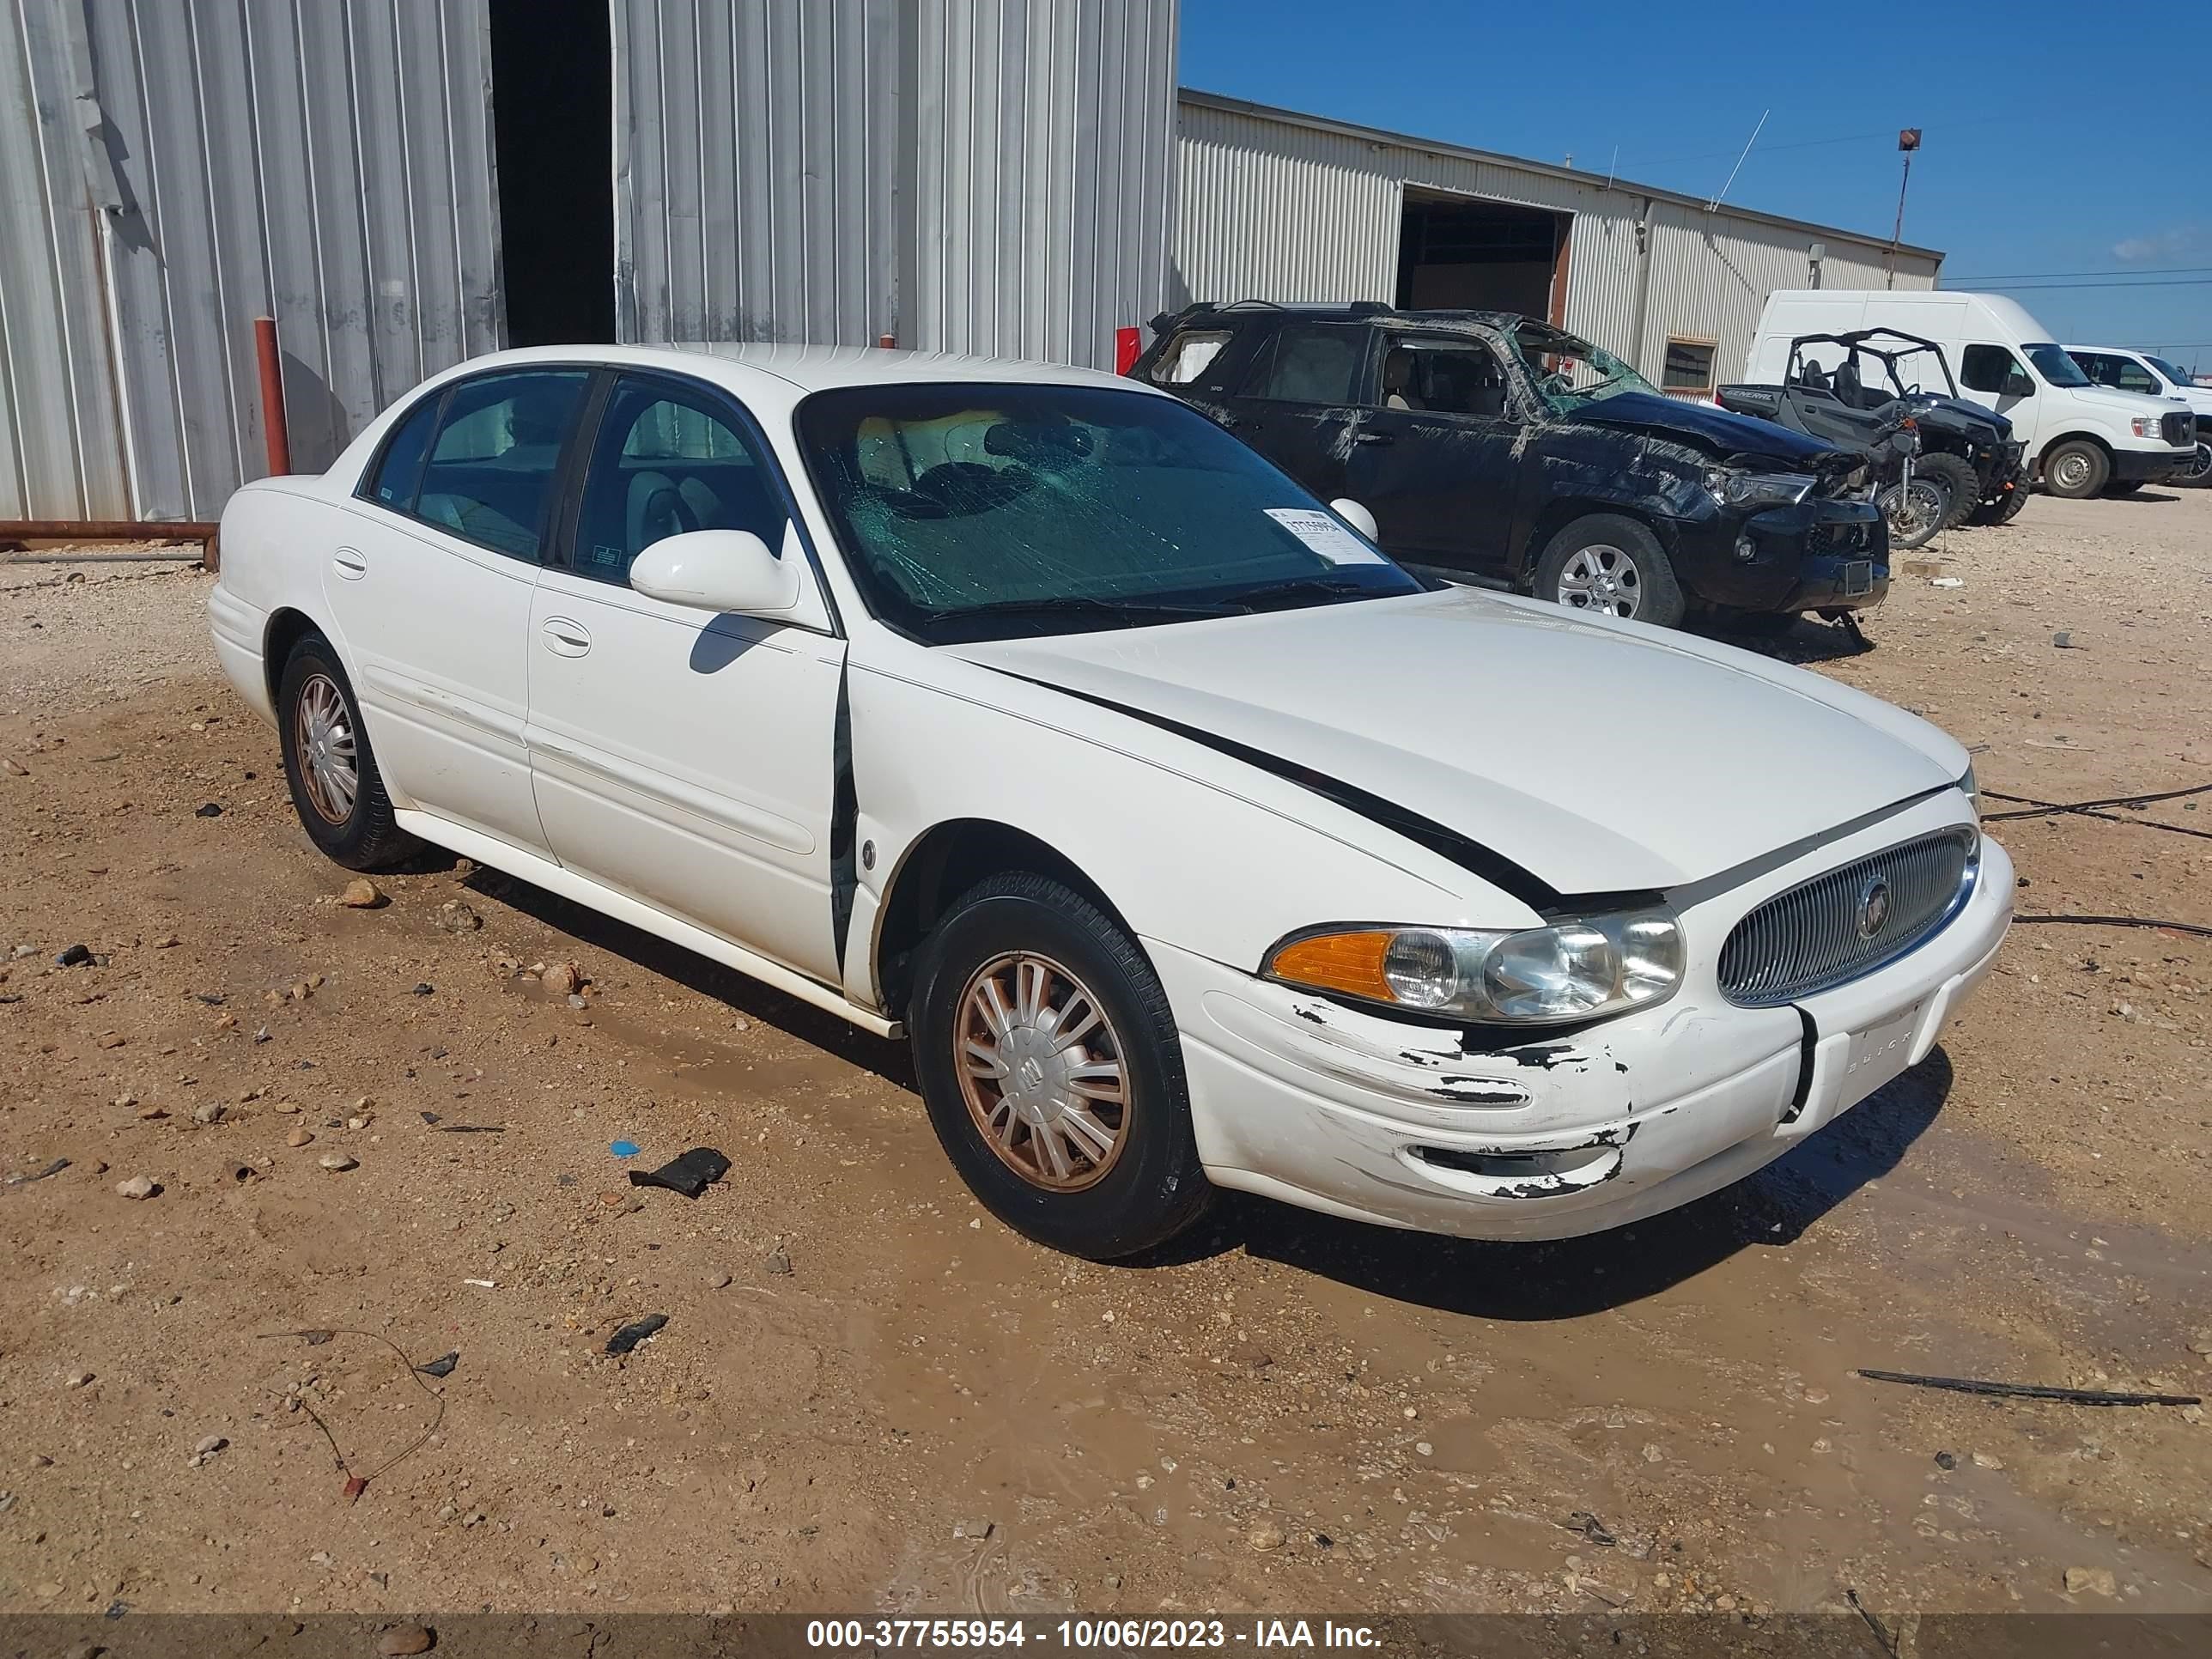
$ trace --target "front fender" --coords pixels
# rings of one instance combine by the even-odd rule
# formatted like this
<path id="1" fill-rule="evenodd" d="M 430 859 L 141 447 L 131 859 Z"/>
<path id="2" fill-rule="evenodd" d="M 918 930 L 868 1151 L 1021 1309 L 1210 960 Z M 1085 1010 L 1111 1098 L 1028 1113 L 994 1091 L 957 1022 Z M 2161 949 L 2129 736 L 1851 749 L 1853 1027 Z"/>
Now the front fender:
<path id="1" fill-rule="evenodd" d="M 848 682 L 857 842 L 875 851 L 860 860 L 851 938 L 872 939 L 894 877 L 914 846 L 936 825 L 963 818 L 1000 823 L 1042 841 L 1078 866 L 1139 934 L 1250 972 L 1276 940 L 1295 930 L 1338 920 L 1522 927 L 1540 920 L 1525 903 L 1390 830 L 1284 780 L 1116 712 L 945 653 L 915 647 L 853 662 Z M 872 953 L 854 951 L 847 964 L 848 991 L 872 1000 Z"/>

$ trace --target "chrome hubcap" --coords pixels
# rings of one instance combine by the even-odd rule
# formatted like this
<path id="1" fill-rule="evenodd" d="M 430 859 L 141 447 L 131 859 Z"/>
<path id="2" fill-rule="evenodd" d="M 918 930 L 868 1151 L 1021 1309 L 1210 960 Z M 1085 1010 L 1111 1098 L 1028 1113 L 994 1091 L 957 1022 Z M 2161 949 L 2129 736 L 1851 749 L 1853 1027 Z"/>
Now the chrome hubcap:
<path id="1" fill-rule="evenodd" d="M 1083 982 L 1058 963 L 1031 952 L 1011 952 L 994 957 L 975 972 L 962 994 L 955 1054 L 966 1104 L 981 1134 L 1000 1159 L 1027 1182 L 1047 1190 L 1066 1192 L 1086 1188 L 1107 1176 L 1126 1144 L 1130 1117 L 1122 1047 L 1098 1000 Z"/>
<path id="2" fill-rule="evenodd" d="M 1559 575 L 1555 601 L 1568 607 L 1595 611 L 1622 617 L 1633 617 L 1641 607 L 1641 573 L 1625 550 L 1600 544 L 1581 550 L 1571 556 Z"/>
<path id="3" fill-rule="evenodd" d="M 295 739 L 298 773 L 316 814 L 334 825 L 343 825 L 349 817 L 359 793 L 359 775 L 356 742 L 343 695 L 330 677 L 316 673 L 301 684 L 295 708 Z"/>

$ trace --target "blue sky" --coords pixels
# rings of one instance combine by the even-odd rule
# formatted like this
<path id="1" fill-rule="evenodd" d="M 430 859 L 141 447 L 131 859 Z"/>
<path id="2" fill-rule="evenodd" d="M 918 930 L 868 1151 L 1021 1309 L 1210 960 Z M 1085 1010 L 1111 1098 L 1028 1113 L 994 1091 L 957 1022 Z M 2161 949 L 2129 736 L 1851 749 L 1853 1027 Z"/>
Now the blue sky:
<path id="1" fill-rule="evenodd" d="M 1862 0 L 1839 5 L 1683 3 L 1497 5 L 1469 0 L 1182 0 L 1181 80 L 1186 86 L 1444 141 L 1606 172 L 1645 184 L 1708 196 L 1721 186 L 1764 109 L 1772 112 L 1727 199 L 1765 210 L 1887 236 L 1897 207 L 1897 127 L 1923 128 L 1906 206 L 1905 240 L 1944 250 L 1947 286 L 1984 286 L 1971 278 L 2033 279 L 2006 289 L 2065 340 L 2142 345 L 2212 370 L 2212 10 L 2199 0 L 2147 9 L 2021 0 L 2002 6 Z"/>

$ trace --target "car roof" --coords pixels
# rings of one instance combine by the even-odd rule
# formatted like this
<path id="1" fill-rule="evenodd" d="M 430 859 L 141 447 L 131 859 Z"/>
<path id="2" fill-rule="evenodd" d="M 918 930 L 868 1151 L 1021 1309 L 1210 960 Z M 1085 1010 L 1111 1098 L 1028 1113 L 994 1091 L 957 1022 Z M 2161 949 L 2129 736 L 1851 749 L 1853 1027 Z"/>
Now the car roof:
<path id="1" fill-rule="evenodd" d="M 1370 302 L 1279 302 L 1249 300 L 1226 302 L 1197 302 L 1172 317 L 1179 324 L 1229 319 L 1264 319 L 1278 318 L 1358 321 L 1404 325 L 1475 325 L 1509 331 L 1530 321 L 1549 327 L 1543 320 L 1520 313 L 1473 308 L 1401 309 Z"/>
<path id="2" fill-rule="evenodd" d="M 2091 352 L 2100 354 L 2123 356 L 2133 358 L 2142 358 L 2150 355 L 2138 349 L 2132 348 L 2087 344 L 2075 344 L 2069 343 L 2061 348 L 2069 353 L 2076 351 Z"/>
<path id="3" fill-rule="evenodd" d="M 588 344 L 541 346 L 503 350 L 470 359 L 424 382 L 426 386 L 466 375 L 541 364 L 586 364 L 675 373 L 713 382 L 744 398 L 758 413 L 763 405 L 792 405 L 812 392 L 842 386 L 973 382 L 1085 386 L 1168 395 L 1104 371 L 1042 362 L 872 347 L 726 343 L 696 343 L 643 345 Z"/>

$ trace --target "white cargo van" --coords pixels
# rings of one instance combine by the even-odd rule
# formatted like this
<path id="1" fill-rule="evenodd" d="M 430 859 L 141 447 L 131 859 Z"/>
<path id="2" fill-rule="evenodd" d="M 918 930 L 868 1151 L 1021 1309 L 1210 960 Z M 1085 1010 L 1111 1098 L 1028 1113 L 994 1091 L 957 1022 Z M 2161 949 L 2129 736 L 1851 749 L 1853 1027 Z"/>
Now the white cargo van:
<path id="1" fill-rule="evenodd" d="M 2180 401 L 2095 386 L 2043 325 L 2014 301 L 1995 294 L 1945 291 L 1777 290 L 1768 298 L 1745 373 L 1747 382 L 1778 383 L 1786 369 L 1790 343 L 1796 337 L 1886 325 L 1933 340 L 1943 346 L 1963 397 L 2008 416 L 2032 467 L 2051 494 L 2077 498 L 2166 481 L 2190 467 L 2195 457 L 2194 414 Z"/>

